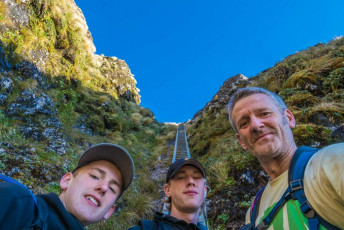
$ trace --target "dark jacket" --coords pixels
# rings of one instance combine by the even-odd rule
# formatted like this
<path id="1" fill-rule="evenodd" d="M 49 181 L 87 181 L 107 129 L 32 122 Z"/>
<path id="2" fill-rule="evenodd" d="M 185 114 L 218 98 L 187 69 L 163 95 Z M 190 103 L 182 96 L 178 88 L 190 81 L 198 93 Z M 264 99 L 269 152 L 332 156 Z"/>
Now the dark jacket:
<path id="1" fill-rule="evenodd" d="M 139 225 L 130 228 L 127 230 L 207 230 L 209 229 L 205 226 L 199 223 L 197 225 L 192 223 L 189 224 L 183 220 L 177 219 L 169 215 L 163 214 L 159 212 L 156 212 L 153 221 L 143 220 L 139 221 Z"/>
<path id="2" fill-rule="evenodd" d="M 63 204 L 59 198 L 55 193 L 50 193 L 48 194 L 38 195 L 37 198 L 39 201 L 40 199 L 44 200 L 48 207 L 48 211 L 47 228 L 49 230 L 59 230 L 68 229 L 79 230 L 77 229 L 83 230 L 84 228 L 83 226 L 75 217 L 68 213 Z"/>
<path id="3" fill-rule="evenodd" d="M 48 230 L 81 229 L 85 229 L 78 220 L 68 213 L 57 195 L 52 193 L 43 195 L 36 196 L 39 208 L 37 209 L 33 198 L 28 189 L 22 186 L 15 184 L 4 182 L 0 182 L 0 229 L 13 230 L 23 230 L 36 229 L 39 225 L 39 216 L 38 210 L 45 210 L 47 217 L 45 223 Z"/>

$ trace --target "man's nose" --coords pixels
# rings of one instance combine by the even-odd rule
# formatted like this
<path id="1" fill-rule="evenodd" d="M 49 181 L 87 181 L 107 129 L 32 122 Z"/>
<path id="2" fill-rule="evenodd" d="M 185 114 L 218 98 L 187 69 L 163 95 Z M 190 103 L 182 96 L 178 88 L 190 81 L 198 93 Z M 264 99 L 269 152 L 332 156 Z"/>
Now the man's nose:
<path id="1" fill-rule="evenodd" d="M 192 176 L 187 176 L 186 178 L 188 187 L 189 185 L 193 185 L 194 186 L 195 185 L 195 181 L 193 177 Z"/>
<path id="2" fill-rule="evenodd" d="M 108 189 L 109 188 L 108 183 L 107 183 L 103 181 L 99 181 L 101 182 L 97 183 L 96 187 L 96 191 L 97 191 L 102 195 L 104 195 Z"/>
<path id="3" fill-rule="evenodd" d="M 253 116 L 250 118 L 251 128 L 252 131 L 258 131 L 261 127 L 265 126 L 264 125 L 261 120 L 262 119 L 257 118 L 259 117 Z"/>

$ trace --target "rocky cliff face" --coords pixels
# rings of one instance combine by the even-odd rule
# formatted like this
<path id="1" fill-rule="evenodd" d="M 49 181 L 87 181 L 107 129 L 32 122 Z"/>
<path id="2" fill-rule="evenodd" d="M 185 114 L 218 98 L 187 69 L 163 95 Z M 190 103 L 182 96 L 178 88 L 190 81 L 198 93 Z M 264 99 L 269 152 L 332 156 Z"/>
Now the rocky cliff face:
<path id="1" fill-rule="evenodd" d="M 124 220 L 118 214 L 108 222 L 111 226 L 115 220 L 119 229 L 124 229 L 132 225 L 145 215 L 150 213 L 152 198 L 157 190 L 156 185 L 148 176 L 148 168 L 153 168 L 158 154 L 154 148 L 159 136 L 167 129 L 163 124 L 158 123 L 150 110 L 139 106 L 140 97 L 136 82 L 127 64 L 118 58 L 94 54 L 95 48 L 83 14 L 72 0 L 21 0 L 0 0 L 0 172 L 19 180 L 37 193 L 46 192 L 59 192 L 58 182 L 63 174 L 73 169 L 80 154 L 91 145 L 102 142 L 109 142 L 121 145 L 130 152 L 135 162 L 138 181 L 134 180 L 133 189 L 125 194 L 118 205 L 119 209 L 132 221 Z M 134 213 L 130 212 L 140 200 L 146 201 L 140 206 L 142 213 Z M 101 223 L 94 229 L 103 229 L 105 223 Z"/>
<path id="2" fill-rule="evenodd" d="M 64 76 L 76 79 L 87 83 L 93 81 L 93 85 L 100 90 L 111 93 L 117 98 L 121 95 L 130 95 L 136 103 L 140 103 L 140 98 L 139 91 L 136 87 L 136 81 L 133 77 L 128 66 L 125 62 L 114 57 L 105 57 L 94 54 L 95 48 L 91 34 L 87 26 L 86 21 L 82 13 L 73 0 L 66 1 L 30 0 L 22 1 L 8 0 L 0 1 L 1 21 L 0 27 L 2 47 L 8 60 L 9 66 L 14 67 L 25 60 L 31 63 L 40 71 L 45 74 L 52 76 Z"/>
<path id="3" fill-rule="evenodd" d="M 335 39 L 327 44 L 319 44 L 288 57 L 273 67 L 264 71 L 257 76 L 248 79 L 240 74 L 229 78 L 206 106 L 196 114 L 192 120 L 188 122 L 187 131 L 189 140 L 190 150 L 194 157 L 199 156 L 201 160 L 207 167 L 209 177 L 208 181 L 212 189 L 209 195 L 210 203 L 209 217 L 213 222 L 215 228 L 224 229 L 237 229 L 243 224 L 246 211 L 249 206 L 254 195 L 267 181 L 268 177 L 253 157 L 242 149 L 236 139 L 235 134 L 229 123 L 226 106 L 231 95 L 239 88 L 250 86 L 264 87 L 280 95 L 294 114 L 297 121 L 297 125 L 293 132 L 298 145 L 309 145 L 315 147 L 321 147 L 331 143 L 343 141 L 344 106 L 344 37 Z"/>

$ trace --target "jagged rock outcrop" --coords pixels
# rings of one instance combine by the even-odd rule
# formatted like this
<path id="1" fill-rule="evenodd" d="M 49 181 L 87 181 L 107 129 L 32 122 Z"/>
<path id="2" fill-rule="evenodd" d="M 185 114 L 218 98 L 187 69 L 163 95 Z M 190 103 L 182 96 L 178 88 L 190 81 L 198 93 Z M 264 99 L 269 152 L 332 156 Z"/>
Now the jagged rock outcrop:
<path id="1" fill-rule="evenodd" d="M 218 92 L 213 96 L 212 100 L 205 105 L 205 107 L 198 111 L 194 116 L 190 122 L 192 123 L 193 122 L 198 119 L 202 117 L 202 112 L 205 111 L 211 110 L 218 111 L 224 108 L 227 104 L 231 96 L 238 88 L 244 87 L 251 81 L 247 77 L 242 74 L 238 74 L 238 75 L 233 76 L 226 80 L 220 88 Z"/>
<path id="2" fill-rule="evenodd" d="M 129 67 L 124 61 L 114 57 L 106 57 L 95 54 L 96 49 L 85 19 L 80 9 L 73 0 L 62 1 L 52 0 L 54 1 L 43 0 L 39 1 L 33 0 L 27 0 L 19 2 L 12 0 L 6 0 L 0 3 L 3 17 L 0 24 L 1 53 L 5 49 L 5 54 L 12 64 L 14 69 L 19 65 L 24 68 L 29 63 L 43 73 L 50 76 L 63 76 L 68 75 L 81 81 L 91 77 L 99 82 L 97 86 L 100 90 L 111 92 L 117 98 L 122 97 L 140 103 L 140 99 L 139 90 L 136 86 L 136 81 L 130 71 Z M 2 57 L 0 62 L 5 71 L 9 66 Z"/>

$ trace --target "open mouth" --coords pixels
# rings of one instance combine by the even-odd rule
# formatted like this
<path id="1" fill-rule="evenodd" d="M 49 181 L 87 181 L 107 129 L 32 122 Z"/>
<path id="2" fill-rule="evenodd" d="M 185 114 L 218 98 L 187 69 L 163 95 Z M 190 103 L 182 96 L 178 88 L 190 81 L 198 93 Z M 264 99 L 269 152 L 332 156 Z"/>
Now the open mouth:
<path id="1" fill-rule="evenodd" d="M 87 199 L 93 203 L 94 205 L 98 207 L 99 206 L 99 202 L 93 197 L 89 195 L 88 195 L 84 197 L 86 197 L 86 199 Z"/>

